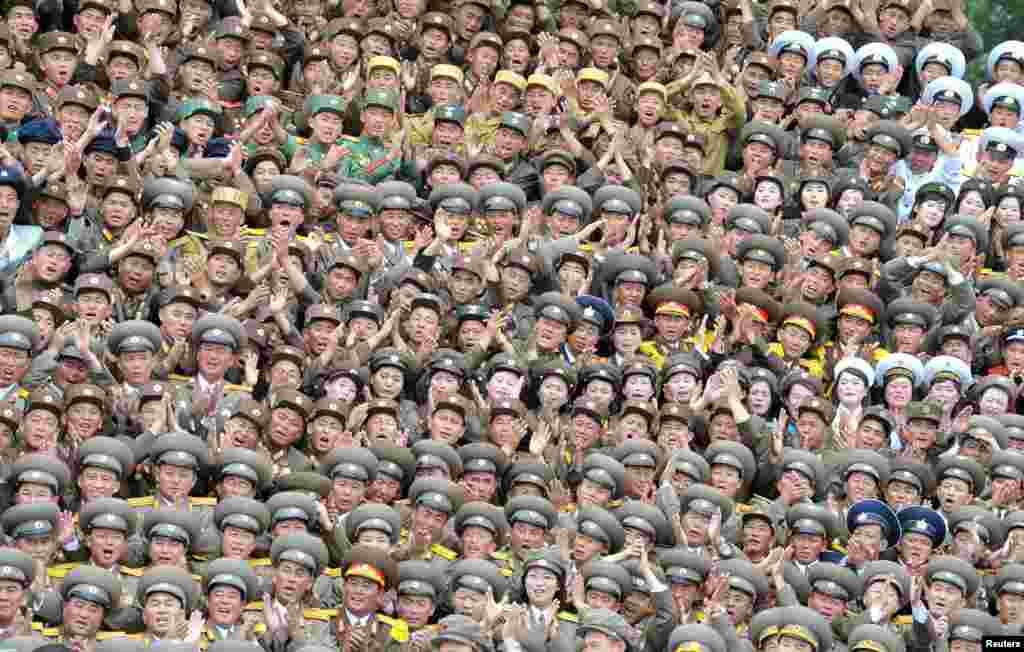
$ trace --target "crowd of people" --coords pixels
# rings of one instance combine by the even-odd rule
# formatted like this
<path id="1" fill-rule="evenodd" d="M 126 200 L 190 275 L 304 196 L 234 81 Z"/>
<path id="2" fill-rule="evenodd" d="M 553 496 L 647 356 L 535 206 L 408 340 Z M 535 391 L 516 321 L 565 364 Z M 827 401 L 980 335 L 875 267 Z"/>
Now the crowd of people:
<path id="1" fill-rule="evenodd" d="M 0 30 L 0 643 L 2 652 L 196 652 L 982 652 L 984 637 L 1022 633 L 1024 619 L 1024 199 L 1024 42 L 985 43 L 969 23 L 963 0 L 393 0 L 8 0 Z"/>

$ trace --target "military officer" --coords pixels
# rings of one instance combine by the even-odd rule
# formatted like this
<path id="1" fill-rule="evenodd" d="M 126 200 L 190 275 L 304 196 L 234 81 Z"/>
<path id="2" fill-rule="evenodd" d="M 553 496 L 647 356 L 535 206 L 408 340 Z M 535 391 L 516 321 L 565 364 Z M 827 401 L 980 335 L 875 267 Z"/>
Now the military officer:
<path id="1" fill-rule="evenodd" d="M 490 562 L 480 559 L 463 559 L 454 563 L 447 571 L 450 579 L 449 596 L 452 608 L 456 614 L 473 617 L 488 598 L 488 592 L 492 595 L 495 601 L 501 601 L 509 590 L 508 581 L 504 575 L 504 571 L 500 571 Z"/>
<path id="2" fill-rule="evenodd" d="M 438 565 L 422 560 L 406 560 L 398 564 L 399 581 L 397 588 L 397 615 L 408 624 L 410 631 L 414 633 L 422 629 L 429 631 L 437 631 L 437 626 L 429 624 L 438 608 L 442 603 L 447 589 L 446 574 Z"/>
<path id="3" fill-rule="evenodd" d="M 231 447 L 224 449 L 210 479 L 216 482 L 215 491 L 221 499 L 237 496 L 255 497 L 264 487 L 268 486 L 272 478 L 272 472 L 270 460 L 264 453 L 240 447 Z"/>
<path id="4" fill-rule="evenodd" d="M 390 149 L 383 139 L 397 116 L 399 99 L 394 91 L 389 89 L 373 89 L 367 91 L 363 98 L 362 125 L 362 135 L 358 138 L 344 137 L 346 151 L 341 159 L 338 169 L 340 176 L 374 184 L 398 175 L 403 166 L 401 146 Z"/>
<path id="5" fill-rule="evenodd" d="M 328 510 L 336 524 L 343 524 L 347 515 L 363 501 L 369 485 L 375 480 L 379 462 L 372 452 L 362 448 L 344 447 L 335 449 L 322 463 L 321 472 L 332 481 L 332 488 Z M 343 532 L 344 528 L 338 530 Z"/>
<path id="6" fill-rule="evenodd" d="M 261 600 L 263 591 L 258 578 L 247 562 L 235 559 L 216 559 L 208 565 L 203 575 L 202 589 L 209 615 L 199 642 L 200 649 L 207 650 L 215 641 L 232 640 L 246 640 L 249 633 L 243 619 L 243 608 L 246 604 Z M 259 635 L 265 631 L 265 624 L 259 623 L 252 627 L 252 633 Z"/>
<path id="7" fill-rule="evenodd" d="M 835 515 L 826 508 L 810 503 L 799 503 L 790 507 L 786 513 L 786 522 L 788 526 L 789 545 L 794 547 L 793 563 L 804 573 L 819 562 L 821 553 L 827 549 L 839 531 L 839 523 Z"/>
<path id="8" fill-rule="evenodd" d="M 129 538 L 139 529 L 139 516 L 126 501 L 118 498 L 105 497 L 92 500 L 85 505 L 80 514 L 80 527 L 84 535 L 82 552 L 88 555 L 85 564 L 108 570 L 120 581 L 123 589 L 121 603 L 113 606 L 115 613 L 119 607 L 129 607 L 134 605 L 134 589 L 143 571 L 123 565 L 128 559 Z M 51 578 L 63 577 L 80 564 L 74 563 L 61 565 L 51 570 Z"/>
<path id="9" fill-rule="evenodd" d="M 9 548 L 0 549 L 0 586 L 6 591 L 16 595 L 20 593 L 20 598 L 12 599 L 10 606 L 0 611 L 0 639 L 7 639 L 7 632 L 14 632 L 20 610 L 28 606 L 29 589 L 35 579 L 36 567 L 31 557 L 26 553 Z"/>
<path id="10" fill-rule="evenodd" d="M 349 512 L 345 519 L 343 528 L 347 544 L 344 550 L 347 554 L 347 548 L 356 545 L 368 545 L 389 549 L 393 546 L 398 544 L 401 538 L 401 518 L 399 512 L 389 505 L 380 503 L 364 503 Z"/>
<path id="11" fill-rule="evenodd" d="M 10 377 L 14 381 L 5 387 L 0 388 L 0 400 L 12 401 L 24 412 L 29 391 L 20 385 L 30 368 L 30 358 L 39 337 L 39 329 L 33 321 L 18 315 L 2 315 L 0 319 L 0 352 L 4 357 L 4 363 L 9 365 L 13 372 Z"/>
<path id="12" fill-rule="evenodd" d="M 242 398 L 251 398 L 251 387 L 228 383 L 225 376 L 227 370 L 235 364 L 238 354 L 246 340 L 241 324 L 234 318 L 214 314 L 206 316 L 196 321 L 192 329 L 192 339 L 196 347 L 197 373 L 195 377 L 178 385 L 175 391 L 175 406 L 178 423 L 183 431 L 206 434 L 218 431 L 217 416 L 225 411 L 231 412 Z"/>
<path id="13" fill-rule="evenodd" d="M 114 608 L 121 603 L 121 586 L 119 581 L 110 571 L 92 566 L 83 565 L 69 572 L 61 584 L 60 594 L 62 601 L 62 626 L 43 629 L 42 633 L 43 637 L 55 643 L 82 646 L 84 650 L 93 648 L 98 640 L 122 636 L 124 632 L 99 632 L 104 619 L 95 617 L 96 607 L 106 616 Z"/>
<path id="14" fill-rule="evenodd" d="M 204 441 L 192 435 L 181 433 L 170 433 L 153 439 L 147 454 L 153 469 L 154 493 L 148 496 L 130 499 L 129 503 L 136 509 L 144 512 L 155 509 L 185 509 L 189 513 L 195 514 L 203 530 L 212 527 L 212 513 L 216 498 L 192 497 L 190 495 L 209 465 L 209 450 Z"/>
<path id="15" fill-rule="evenodd" d="M 196 515 L 187 511 L 165 509 L 146 512 L 141 520 L 141 526 L 136 536 L 130 537 L 128 561 L 134 566 L 144 566 L 147 559 L 151 566 L 170 565 L 187 570 L 200 540 L 200 520 Z"/>
<path id="16" fill-rule="evenodd" d="M 393 554 L 399 560 L 414 558 L 434 562 L 444 567 L 457 558 L 459 554 L 441 544 L 441 534 L 451 517 L 457 513 L 465 501 L 465 493 L 462 487 L 448 480 L 439 478 L 419 478 L 410 485 L 409 494 L 410 504 L 403 518 L 403 523 L 408 522 L 409 539 L 405 547 Z"/>
<path id="17" fill-rule="evenodd" d="M 494 563 L 501 567 L 505 566 L 510 557 L 509 553 L 504 550 L 510 527 L 503 509 L 484 502 L 475 501 L 464 504 L 455 515 L 452 529 L 459 540 L 462 559 L 483 560 Z"/>
<path id="18" fill-rule="evenodd" d="M 967 643 L 974 651 L 983 646 L 983 641 L 990 637 L 997 636 L 1003 633 L 1004 629 L 1000 621 L 985 611 L 973 608 L 963 608 L 951 614 L 948 620 L 950 649 L 958 643 Z"/>
<path id="19" fill-rule="evenodd" d="M 212 531 L 214 541 L 207 543 L 205 538 L 210 535 L 204 531 L 200 536 L 204 538 L 203 549 L 211 550 L 219 549 L 219 559 L 228 559 L 246 562 L 252 566 L 260 577 L 266 576 L 261 572 L 270 566 L 268 559 L 252 558 L 258 548 L 258 544 L 270 529 L 271 515 L 267 506 L 255 499 L 242 496 L 233 496 L 220 501 L 214 511 L 213 522 L 215 527 Z"/>
<path id="20" fill-rule="evenodd" d="M 147 570 L 139 581 L 136 596 L 137 604 L 142 608 L 142 616 L 145 627 L 143 640 L 148 648 L 158 644 L 161 639 L 178 639 L 178 625 L 186 620 L 194 607 L 198 604 L 199 594 L 197 583 L 193 576 L 183 569 L 169 566 L 157 566 Z"/>

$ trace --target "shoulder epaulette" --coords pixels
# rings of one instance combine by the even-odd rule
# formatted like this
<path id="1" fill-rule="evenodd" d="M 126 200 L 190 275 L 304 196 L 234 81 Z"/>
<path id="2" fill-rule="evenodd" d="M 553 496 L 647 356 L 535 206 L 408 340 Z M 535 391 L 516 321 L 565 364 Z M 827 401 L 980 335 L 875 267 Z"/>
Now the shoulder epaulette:
<path id="1" fill-rule="evenodd" d="M 910 625 L 913 623 L 913 619 L 912 615 L 903 615 L 894 617 L 892 621 L 894 625 Z"/>
<path id="2" fill-rule="evenodd" d="M 478 243 L 475 241 L 459 241 L 458 246 L 459 250 L 464 252 L 472 250 Z"/>
<path id="3" fill-rule="evenodd" d="M 739 503 L 735 505 L 735 511 L 742 514 L 745 513 L 749 513 L 753 511 L 753 505 Z"/>
<path id="4" fill-rule="evenodd" d="M 412 240 L 407 240 L 403 242 L 403 247 L 406 253 L 412 254 L 415 249 L 416 243 Z"/>
<path id="5" fill-rule="evenodd" d="M 616 499 L 618 500 L 613 500 L 609 501 L 607 505 L 607 509 L 611 510 L 612 509 L 616 509 L 623 506 L 624 502 L 620 499 Z"/>
<path id="6" fill-rule="evenodd" d="M 558 613 L 557 616 L 558 619 L 567 622 L 579 623 L 578 615 L 572 613 L 563 611 Z"/>
<path id="7" fill-rule="evenodd" d="M 976 129 L 966 129 L 961 131 L 961 135 L 965 137 L 976 137 L 981 136 L 982 130 Z"/>
<path id="8" fill-rule="evenodd" d="M 144 636 L 142 633 L 130 635 L 123 631 L 103 631 L 96 634 L 97 641 L 103 641 L 118 638 L 123 638 L 131 640 L 142 640 Z"/>
<path id="9" fill-rule="evenodd" d="M 198 574 L 193 574 L 192 577 L 195 581 L 201 583 L 203 580 L 203 576 Z"/>
<path id="10" fill-rule="evenodd" d="M 63 578 L 74 569 L 81 565 L 80 563 L 66 563 L 53 566 L 47 569 L 47 574 L 49 578 L 59 579 Z"/>
<path id="11" fill-rule="evenodd" d="M 357 143 L 359 142 L 360 138 L 355 136 L 349 135 L 342 135 L 341 139 L 340 140 Z"/>
<path id="12" fill-rule="evenodd" d="M 25 388 L 20 388 L 17 393 L 19 398 L 23 399 L 27 399 L 28 398 L 30 394 L 29 390 Z"/>
<path id="13" fill-rule="evenodd" d="M 193 506 L 216 506 L 219 499 L 214 497 L 190 497 L 190 504 Z"/>
<path id="14" fill-rule="evenodd" d="M 311 608 L 303 611 L 304 618 L 324 621 L 328 621 L 338 613 L 336 609 L 329 609 Z"/>
<path id="15" fill-rule="evenodd" d="M 492 558 L 504 561 L 507 561 L 511 559 L 511 553 L 507 551 L 496 551 L 490 554 Z"/>
<path id="16" fill-rule="evenodd" d="M 440 544 L 433 544 L 430 549 L 435 554 L 449 561 L 453 561 L 458 557 L 458 553 Z"/>
<path id="17" fill-rule="evenodd" d="M 121 574 L 136 577 L 141 577 L 144 573 L 146 569 L 138 568 L 121 567 L 120 570 Z"/>
<path id="18" fill-rule="evenodd" d="M 34 622 L 33 621 L 32 626 L 33 631 L 38 632 L 42 632 L 44 629 L 43 623 L 39 622 Z"/>
<path id="19" fill-rule="evenodd" d="M 389 617 L 377 613 L 377 620 L 380 622 L 390 626 L 390 637 L 397 642 L 405 642 L 409 640 L 410 636 L 409 628 L 407 622 L 403 620 Z"/>
<path id="20" fill-rule="evenodd" d="M 261 611 L 264 607 L 264 603 L 261 601 L 257 601 L 255 602 L 251 602 L 246 604 L 243 611 Z"/>
<path id="21" fill-rule="evenodd" d="M 42 635 L 45 637 L 56 637 L 60 635 L 60 628 L 55 627 L 51 628 L 46 628 L 42 629 Z"/>
<path id="22" fill-rule="evenodd" d="M 150 507 L 154 505 L 154 496 L 143 496 L 141 497 L 129 498 L 127 501 L 129 505 L 134 508 L 145 507 Z"/>
<path id="23" fill-rule="evenodd" d="M 505 576 L 506 577 L 511 577 L 514 575 L 514 571 L 510 568 L 504 568 L 499 571 L 501 575 Z"/>
<path id="24" fill-rule="evenodd" d="M 258 559 L 252 559 L 248 560 L 250 567 L 255 567 L 268 566 L 272 565 L 272 559 L 268 558 L 260 558 Z"/>
<path id="25" fill-rule="evenodd" d="M 186 383 L 190 383 L 194 382 L 194 377 L 181 375 L 177 374 L 168 374 L 168 380 L 178 382 Z"/>
<path id="26" fill-rule="evenodd" d="M 340 567 L 338 568 L 328 568 L 324 570 L 323 574 L 330 577 L 340 577 L 341 573 Z"/>
<path id="27" fill-rule="evenodd" d="M 252 393 L 252 387 L 247 385 L 225 384 L 223 389 L 226 391 L 239 392 L 243 392 Z"/>

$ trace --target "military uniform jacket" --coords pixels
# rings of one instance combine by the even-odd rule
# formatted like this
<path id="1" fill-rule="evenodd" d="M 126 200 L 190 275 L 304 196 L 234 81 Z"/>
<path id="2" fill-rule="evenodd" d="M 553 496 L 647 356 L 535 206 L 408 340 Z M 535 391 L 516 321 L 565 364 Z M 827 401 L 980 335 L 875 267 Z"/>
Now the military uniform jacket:
<path id="1" fill-rule="evenodd" d="M 881 299 L 887 304 L 907 294 L 910 283 L 917 270 L 910 265 L 904 257 L 899 257 L 885 263 L 882 267 L 878 293 Z M 950 286 L 947 291 L 947 298 L 939 309 L 943 325 L 960 323 L 970 314 L 974 313 L 976 302 L 976 298 L 972 285 L 967 279 L 963 279 L 959 284 Z"/>

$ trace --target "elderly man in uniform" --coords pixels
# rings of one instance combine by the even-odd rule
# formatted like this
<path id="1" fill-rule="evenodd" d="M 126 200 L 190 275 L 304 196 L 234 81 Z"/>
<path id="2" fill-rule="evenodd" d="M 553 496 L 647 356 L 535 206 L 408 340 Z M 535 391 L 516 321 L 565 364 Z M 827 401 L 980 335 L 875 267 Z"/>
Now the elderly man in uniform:
<path id="1" fill-rule="evenodd" d="M 175 393 L 175 402 L 178 426 L 187 432 L 212 433 L 218 430 L 217 415 L 231 410 L 242 399 L 251 397 L 252 387 L 227 383 L 226 372 L 237 363 L 238 353 L 245 344 L 246 340 L 241 324 L 235 319 L 218 315 L 209 315 L 195 322 L 192 331 L 192 341 L 196 344 L 197 375 L 188 382 L 179 385 Z"/>
<path id="2" fill-rule="evenodd" d="M 203 634 L 198 643 L 201 650 L 205 650 L 216 641 L 233 640 L 249 640 L 264 633 L 266 629 L 263 623 L 246 624 L 243 619 L 243 612 L 246 605 L 261 600 L 263 592 L 258 578 L 247 562 L 234 559 L 217 559 L 208 565 L 203 575 L 202 588 L 207 607 L 208 618 L 203 630 Z"/>

